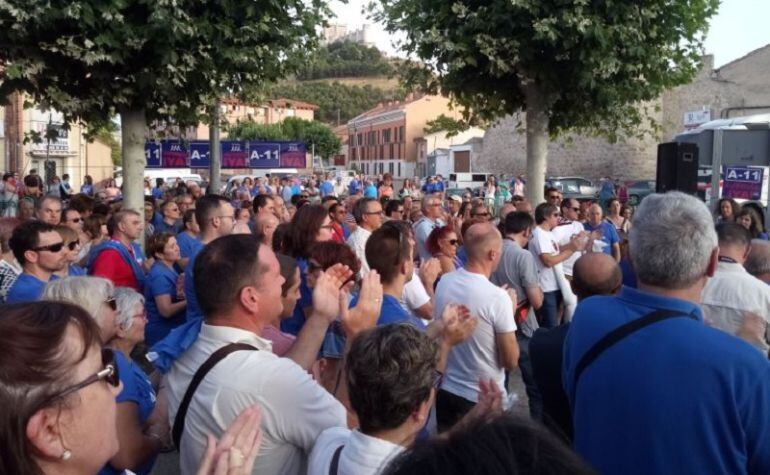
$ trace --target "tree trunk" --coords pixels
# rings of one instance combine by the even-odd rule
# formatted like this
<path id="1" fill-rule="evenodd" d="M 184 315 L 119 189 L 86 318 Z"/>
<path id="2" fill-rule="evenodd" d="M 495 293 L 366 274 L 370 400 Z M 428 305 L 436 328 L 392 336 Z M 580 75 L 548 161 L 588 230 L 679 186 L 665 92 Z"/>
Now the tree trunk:
<path id="1" fill-rule="evenodd" d="M 138 211 L 144 217 L 144 177 L 146 160 L 144 151 L 146 127 L 147 127 L 145 109 L 120 110 L 122 137 L 123 191 L 123 208 Z"/>
<path id="2" fill-rule="evenodd" d="M 209 185 L 207 194 L 219 194 L 221 189 L 221 153 L 220 130 L 220 103 L 218 100 L 214 105 L 211 111 L 211 123 L 209 131 L 210 147 Z"/>
<path id="3" fill-rule="evenodd" d="M 525 88 L 526 102 L 526 144 L 527 160 L 526 189 L 527 199 L 535 206 L 544 201 L 544 190 L 549 138 L 548 132 L 549 126 L 548 108 L 545 96 L 538 86 L 532 83 Z"/>

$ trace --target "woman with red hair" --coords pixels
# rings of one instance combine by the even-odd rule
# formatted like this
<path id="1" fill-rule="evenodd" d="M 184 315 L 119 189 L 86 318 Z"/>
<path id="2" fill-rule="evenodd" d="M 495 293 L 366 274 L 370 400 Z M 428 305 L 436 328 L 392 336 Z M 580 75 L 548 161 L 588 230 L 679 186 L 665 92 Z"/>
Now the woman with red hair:
<path id="1" fill-rule="evenodd" d="M 426 241 L 426 249 L 430 252 L 432 256 L 438 259 L 441 265 L 441 274 L 449 273 L 461 266 L 457 258 L 457 250 L 460 244 L 457 235 L 452 226 L 443 226 L 434 229 L 428 237 Z"/>

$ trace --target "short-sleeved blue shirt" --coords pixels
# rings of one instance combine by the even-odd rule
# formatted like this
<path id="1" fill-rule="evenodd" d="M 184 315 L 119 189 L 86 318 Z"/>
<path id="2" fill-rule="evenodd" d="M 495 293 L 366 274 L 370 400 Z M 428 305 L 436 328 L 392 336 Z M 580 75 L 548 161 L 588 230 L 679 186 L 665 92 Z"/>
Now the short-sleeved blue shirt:
<path id="1" fill-rule="evenodd" d="M 139 417 L 139 425 L 143 426 L 155 408 L 156 400 L 156 395 L 149 380 L 144 372 L 132 361 L 119 351 L 115 350 L 115 357 L 120 379 L 124 387 L 116 399 L 117 403 L 131 402 L 137 404 Z M 139 467 L 132 467 L 131 470 L 138 475 L 146 475 L 150 473 L 155 461 L 154 456 Z M 117 475 L 125 472 L 122 470 L 116 470 L 108 463 L 99 473 L 99 475 Z"/>
<path id="2" fill-rule="evenodd" d="M 292 316 L 281 321 L 280 328 L 282 332 L 288 333 L 296 336 L 304 325 L 306 318 L 304 308 L 312 306 L 312 291 L 307 284 L 307 270 L 308 264 L 306 259 L 302 258 L 297 258 L 297 264 L 300 270 L 300 298 L 297 302 Z"/>
<path id="3" fill-rule="evenodd" d="M 176 237 L 180 250 L 180 254 L 182 258 L 189 258 L 193 252 L 195 248 L 199 247 L 200 243 L 200 236 L 194 236 L 184 230 L 183 232 L 178 233 Z"/>
<path id="4" fill-rule="evenodd" d="M 425 324 L 418 318 L 411 314 L 408 310 L 403 307 L 398 299 L 390 295 L 384 294 L 379 317 L 377 321 L 378 326 L 396 323 L 410 323 L 422 331 L 426 328 Z M 350 302 L 350 308 L 357 306 L 359 296 L 357 296 Z"/>
<path id="5" fill-rule="evenodd" d="M 602 247 L 602 252 L 609 255 L 612 255 L 612 246 L 620 242 L 619 236 L 613 225 L 607 221 L 603 221 L 597 226 L 593 226 L 589 223 L 584 223 L 585 230 L 591 232 L 598 230 L 600 230 L 602 236 L 601 241 L 608 245 Z"/>
<path id="6" fill-rule="evenodd" d="M 6 303 L 16 303 L 31 302 L 39 300 L 47 283 L 30 274 L 23 272 L 18 277 L 9 290 L 6 299 Z M 51 281 L 59 279 L 53 274 Z"/>
<path id="7" fill-rule="evenodd" d="M 600 473 L 629 475 L 656 474 L 770 474 L 770 363 L 767 358 L 746 342 L 720 330 L 705 325 L 700 308 L 695 303 L 624 287 L 616 297 L 591 297 L 579 303 L 566 338 L 563 361 L 563 383 L 571 406 L 574 423 L 574 446 L 577 452 Z M 575 387 L 574 376 L 580 360 L 597 341 L 620 326 L 659 309 L 673 310 L 688 315 L 657 322 L 631 334 L 610 347 L 588 366 Z"/>
<path id="8" fill-rule="evenodd" d="M 193 271 L 194 267 L 195 259 L 199 253 L 203 250 L 204 246 L 202 242 L 198 241 L 197 246 L 193 246 L 189 261 L 184 274 L 184 287 L 185 297 L 187 301 L 186 319 L 188 321 L 196 319 L 202 319 L 204 316 L 198 304 L 195 292 Z"/>
<path id="9" fill-rule="evenodd" d="M 181 220 L 176 221 L 172 224 L 168 224 L 162 220 L 154 225 L 154 230 L 155 234 L 157 234 L 165 232 L 170 233 L 175 236 L 183 230 L 183 225 Z"/>
<path id="10" fill-rule="evenodd" d="M 177 297 L 177 281 L 179 274 L 173 269 L 160 262 L 155 262 L 147 277 L 144 290 L 145 296 L 145 305 L 147 312 L 148 321 L 145 328 L 145 342 L 151 346 L 163 338 L 174 328 L 185 322 L 185 311 L 182 310 L 170 318 L 165 318 L 160 314 L 155 298 L 162 295 L 170 295 L 172 304 L 180 301 Z"/>

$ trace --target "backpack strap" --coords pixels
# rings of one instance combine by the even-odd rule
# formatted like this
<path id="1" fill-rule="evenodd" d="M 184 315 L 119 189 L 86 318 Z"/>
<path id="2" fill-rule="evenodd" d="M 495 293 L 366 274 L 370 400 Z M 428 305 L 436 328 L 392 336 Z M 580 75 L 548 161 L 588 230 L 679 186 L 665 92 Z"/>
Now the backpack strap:
<path id="1" fill-rule="evenodd" d="M 184 428 L 186 415 L 195 392 L 202 381 L 214 366 L 230 354 L 236 351 L 248 350 L 251 351 L 259 351 L 255 347 L 245 343 L 231 343 L 219 349 L 210 355 L 208 359 L 201 365 L 194 375 L 181 402 L 174 421 L 172 432 L 173 441 L 175 446 L 179 449 Z"/>
<path id="2" fill-rule="evenodd" d="M 343 444 L 336 449 L 333 455 L 330 465 L 329 471 L 329 475 L 338 475 L 339 461 L 342 449 L 344 448 L 345 444 Z"/>
<path id="3" fill-rule="evenodd" d="M 639 318 L 628 322 L 616 328 L 608 333 L 593 345 L 580 359 L 576 367 L 573 379 L 573 393 L 577 391 L 577 385 L 583 372 L 607 350 L 611 347 L 632 334 L 650 325 L 672 318 L 685 317 L 694 319 L 698 319 L 693 313 L 685 314 L 681 312 L 670 310 L 656 310 Z"/>

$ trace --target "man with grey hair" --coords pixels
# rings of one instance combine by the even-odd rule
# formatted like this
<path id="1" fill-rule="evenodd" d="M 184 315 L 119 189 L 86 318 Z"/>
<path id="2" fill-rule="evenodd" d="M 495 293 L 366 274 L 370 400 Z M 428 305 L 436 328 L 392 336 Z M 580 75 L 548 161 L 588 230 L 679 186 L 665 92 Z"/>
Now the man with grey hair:
<path id="1" fill-rule="evenodd" d="M 704 324 L 700 303 L 702 290 L 717 268 L 719 249 L 711 215 L 703 202 L 679 192 L 648 195 L 637 210 L 630 234 L 630 254 L 638 279 L 638 290 L 624 287 L 617 296 L 597 296 L 581 301 L 569 330 L 564 351 L 563 383 L 572 409 L 574 425 L 574 447 L 580 455 L 600 473 L 625 474 L 675 473 L 680 474 L 724 473 L 770 473 L 770 361 L 745 342 Z"/>
<path id="2" fill-rule="evenodd" d="M 748 256 L 744 264 L 744 267 L 748 273 L 767 284 L 770 284 L 770 242 L 760 239 L 754 239 L 751 244 L 751 248 Z"/>
<path id="3" fill-rule="evenodd" d="M 350 234 L 346 242 L 349 247 L 354 251 L 361 263 L 360 275 L 362 276 L 370 270 L 365 253 L 366 244 L 373 231 L 377 230 L 382 225 L 383 219 L 383 207 L 376 199 L 364 197 L 358 200 L 352 208 L 352 213 L 357 225 L 356 229 Z"/>
<path id="4" fill-rule="evenodd" d="M 440 196 L 436 194 L 426 194 L 423 198 L 421 206 L 423 216 L 413 225 L 417 242 L 417 249 L 421 260 L 427 260 L 432 257 L 431 253 L 427 250 L 425 244 L 429 235 L 435 228 L 447 225 L 441 218 L 442 214 L 442 210 L 441 206 L 442 200 Z"/>

